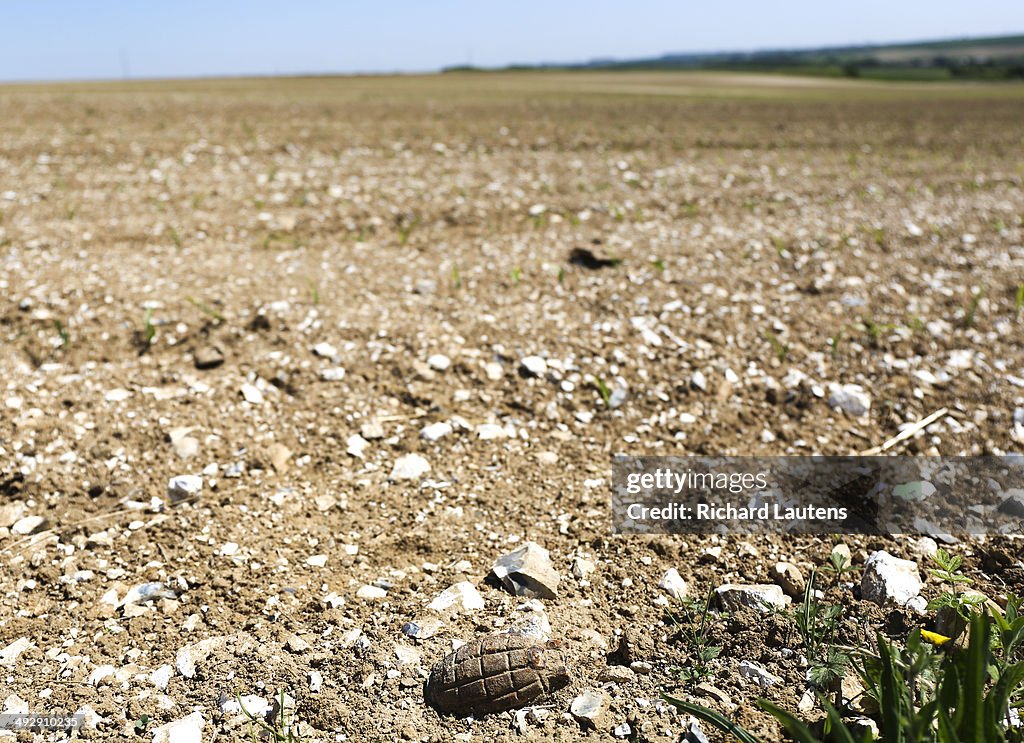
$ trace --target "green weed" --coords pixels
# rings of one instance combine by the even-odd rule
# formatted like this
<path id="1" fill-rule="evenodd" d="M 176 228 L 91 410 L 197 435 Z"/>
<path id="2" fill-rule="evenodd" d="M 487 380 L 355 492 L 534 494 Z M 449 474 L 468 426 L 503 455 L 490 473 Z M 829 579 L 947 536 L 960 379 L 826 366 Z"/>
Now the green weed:
<path id="1" fill-rule="evenodd" d="M 152 320 L 152 307 L 147 307 L 144 312 L 142 338 L 143 338 L 145 347 L 151 346 L 156 335 L 156 330 Z"/>
<path id="2" fill-rule="evenodd" d="M 60 339 L 60 349 L 67 349 L 70 344 L 70 334 L 67 328 L 60 320 L 55 319 L 53 322 L 53 326 Z"/>
<path id="3" fill-rule="evenodd" d="M 398 237 L 400 245 L 405 245 L 408 241 L 412 233 L 419 223 L 419 218 L 416 216 L 408 218 L 404 218 L 399 221 L 397 225 Z"/>
<path id="4" fill-rule="evenodd" d="M 219 324 L 224 322 L 224 318 L 221 313 L 209 306 L 197 300 L 190 296 L 186 296 L 184 299 Z"/>
<path id="5" fill-rule="evenodd" d="M 889 332 L 895 329 L 896 325 L 888 323 L 877 323 L 869 318 L 863 318 L 859 327 L 862 331 L 866 333 L 872 346 L 876 348 L 880 346 L 881 340 L 885 333 Z"/>
<path id="6" fill-rule="evenodd" d="M 828 339 L 828 344 L 830 348 L 830 355 L 833 359 L 837 357 L 840 345 L 844 337 L 843 331 L 841 330 Z"/>
<path id="7" fill-rule="evenodd" d="M 811 571 L 806 585 L 802 602 L 796 614 L 796 624 L 805 649 L 805 654 L 810 661 L 808 678 L 816 689 L 831 689 L 841 680 L 850 662 L 849 656 L 838 648 L 835 642 L 835 636 L 845 608 L 840 604 L 825 604 L 816 597 L 815 588 L 817 569 Z M 842 571 L 845 567 L 845 557 L 837 555 L 838 561 L 830 563 L 833 571 Z"/>
<path id="8" fill-rule="evenodd" d="M 236 698 L 243 714 L 249 719 L 251 740 L 255 743 L 261 738 L 268 738 L 275 743 L 299 743 L 302 739 L 296 728 L 294 717 L 289 721 L 286 712 L 286 696 L 285 691 L 281 689 L 275 704 L 275 712 L 270 723 L 258 718 L 247 710 L 243 704 L 241 696 L 236 694 Z"/>
<path id="9" fill-rule="evenodd" d="M 1024 742 L 1024 728 L 1012 724 L 1011 710 L 1020 709 L 1024 677 L 1024 662 L 1020 658 L 1021 644 L 1024 640 L 1024 616 L 1020 614 L 1021 598 L 1009 595 L 1006 615 L 992 617 L 984 610 L 970 614 L 968 643 L 965 649 L 947 642 L 938 648 L 927 642 L 919 629 L 912 630 L 903 649 L 880 632 L 876 636 L 877 654 L 855 650 L 852 661 L 869 694 L 879 704 L 873 716 L 883 742 L 890 743 L 1019 743 Z M 873 740 L 871 733 L 865 730 L 857 736 L 827 699 L 818 696 L 827 716 L 822 729 L 813 728 L 792 714 L 762 698 L 757 705 L 778 720 L 792 739 L 801 743 L 855 743 Z M 743 743 L 761 743 L 757 737 L 733 721 L 708 708 L 663 694 L 665 700 L 680 710 L 700 718 Z"/>
<path id="10" fill-rule="evenodd" d="M 789 345 L 782 342 L 778 335 L 771 331 L 765 331 L 765 337 L 771 345 L 773 352 L 778 361 L 782 364 L 786 359 L 789 352 Z"/>
<path id="11" fill-rule="evenodd" d="M 133 729 L 136 735 L 145 735 L 148 729 L 151 719 L 148 714 L 143 714 L 134 722 Z"/>
<path id="12" fill-rule="evenodd" d="M 971 584 L 971 579 L 965 576 L 959 569 L 962 564 L 962 558 L 951 554 L 943 548 L 938 548 L 932 560 L 939 567 L 927 570 L 931 576 L 945 584 L 944 589 L 939 596 L 928 603 L 928 609 L 933 610 L 949 607 L 957 612 L 964 620 L 968 620 L 973 612 L 985 601 L 984 597 L 976 594 L 968 596 L 960 592 L 959 587 Z"/>
<path id="13" fill-rule="evenodd" d="M 986 287 L 981 287 L 974 292 L 966 310 L 964 318 L 964 327 L 969 329 L 974 326 L 977 312 L 981 301 L 985 295 Z"/>
<path id="14" fill-rule="evenodd" d="M 684 613 L 682 619 L 671 612 L 667 613 L 668 621 L 679 629 L 681 638 L 692 653 L 692 663 L 687 667 L 678 669 L 678 677 L 687 685 L 695 685 L 711 675 L 711 663 L 723 652 L 723 647 L 711 644 L 709 622 L 710 608 L 715 592 L 710 589 L 704 601 L 683 598 L 679 601 Z"/>

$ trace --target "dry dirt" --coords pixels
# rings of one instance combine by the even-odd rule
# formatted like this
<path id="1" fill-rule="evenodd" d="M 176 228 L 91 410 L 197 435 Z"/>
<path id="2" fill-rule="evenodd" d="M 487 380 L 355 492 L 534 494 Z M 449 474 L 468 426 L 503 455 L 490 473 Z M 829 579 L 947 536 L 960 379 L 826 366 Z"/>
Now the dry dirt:
<path id="1" fill-rule="evenodd" d="M 250 724 L 222 700 L 288 690 L 308 740 L 520 740 L 509 713 L 474 721 L 441 717 L 423 702 L 422 679 L 452 645 L 516 623 L 525 602 L 486 578 L 496 557 L 531 539 L 546 548 L 563 580 L 543 609 L 568 658 L 574 682 L 546 703 L 550 714 L 525 726 L 525 739 L 611 740 L 616 729 L 636 740 L 680 740 L 687 721 L 658 700 L 662 691 L 684 695 L 731 714 L 770 741 L 781 734 L 752 704 L 761 695 L 796 710 L 806 661 L 791 617 L 741 612 L 712 620 L 724 649 L 706 681 L 729 695 L 734 708 L 680 681 L 693 653 L 667 616 L 659 579 L 674 566 L 697 598 L 721 583 L 768 583 L 772 564 L 787 559 L 806 573 L 846 540 L 857 568 L 875 548 L 923 562 L 913 538 L 616 537 L 609 521 L 611 456 L 625 454 L 845 454 L 870 448 L 941 406 L 951 412 L 893 453 L 971 454 L 1021 452 L 1024 427 L 1024 326 L 1016 297 L 1024 278 L 1024 88 L 771 84 L 719 76 L 464 76 L 438 78 L 281 80 L 0 88 L 0 649 L 29 641 L 0 665 L 0 699 L 35 711 L 92 709 L 100 718 L 78 735 L 91 740 L 151 740 L 153 728 L 199 711 L 206 741 L 246 740 Z M 994 596 L 1024 591 L 1021 539 L 1009 537 L 956 544 L 977 587 Z M 853 643 L 878 628 L 898 638 L 931 618 L 862 601 L 855 576 L 827 582 L 827 595 L 849 607 L 843 638 Z M 401 632 L 442 590 L 465 579 L 478 589 L 485 607 L 444 617 L 436 636 L 414 641 Z M 624 630 L 632 631 L 641 674 L 619 685 L 598 682 Z M 829 383 L 858 383 L 872 396 L 871 414 L 857 418 L 828 406 Z M 595 729 L 585 730 L 567 711 L 577 693 L 604 687 L 612 701 Z M 183 473 L 203 476 L 199 498 L 175 505 L 167 499 L 168 479 Z M 418 480 L 390 480 L 395 460 L 412 451 L 426 457 L 431 470 Z M 741 660 L 757 661 L 783 680 L 765 691 L 736 673 Z M 622 260 L 618 266 L 590 270 L 566 260 L 574 247 Z M 180 648 L 214 637 L 190 678 L 178 670 Z M 544 377 L 522 375 L 519 361 L 534 354 L 548 360 Z M 197 370 L 194 355 L 216 347 L 224 364 Z M 47 519 L 32 535 L 13 533 L 15 522 L 32 515 Z M 595 381 L 626 394 L 620 407 L 607 407 Z M 454 429 L 434 442 L 419 433 L 439 421 Z M 586 580 L 570 570 L 577 557 L 595 564 Z M 128 591 L 158 581 L 158 596 Z"/>

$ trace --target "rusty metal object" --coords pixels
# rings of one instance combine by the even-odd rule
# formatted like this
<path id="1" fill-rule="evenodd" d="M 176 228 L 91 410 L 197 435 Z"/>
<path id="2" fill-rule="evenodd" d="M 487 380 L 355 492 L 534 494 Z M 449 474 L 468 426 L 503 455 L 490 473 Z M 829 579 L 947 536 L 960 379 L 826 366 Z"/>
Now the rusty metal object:
<path id="1" fill-rule="evenodd" d="M 510 633 L 485 636 L 467 644 L 443 658 L 432 670 L 425 688 L 425 700 L 440 711 L 461 716 L 469 715 L 480 716 L 526 706 L 546 695 L 564 687 L 571 681 L 556 643 L 539 644 L 530 638 Z"/>

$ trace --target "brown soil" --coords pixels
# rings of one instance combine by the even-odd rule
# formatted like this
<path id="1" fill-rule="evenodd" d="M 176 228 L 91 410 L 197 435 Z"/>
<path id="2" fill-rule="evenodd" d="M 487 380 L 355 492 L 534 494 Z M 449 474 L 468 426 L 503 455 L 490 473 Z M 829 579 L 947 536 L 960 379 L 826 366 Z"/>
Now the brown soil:
<path id="1" fill-rule="evenodd" d="M 218 705 L 220 697 L 289 691 L 310 740 L 502 740 L 518 738 L 509 713 L 474 721 L 443 718 L 422 702 L 423 676 L 452 646 L 515 621 L 523 600 L 485 580 L 496 557 L 528 539 L 546 547 L 562 577 L 558 598 L 543 604 L 575 678 L 527 738 L 603 740 L 625 722 L 636 740 L 680 740 L 686 721 L 658 699 L 667 691 L 733 712 L 678 680 L 693 655 L 658 599 L 660 576 L 675 566 L 697 597 L 723 582 L 771 582 L 768 569 L 783 558 L 810 572 L 841 538 L 629 537 L 610 533 L 609 486 L 612 454 L 847 454 L 881 443 L 909 422 L 945 406 L 953 413 L 895 452 L 975 454 L 1015 451 L 1013 412 L 1024 403 L 1024 345 L 1015 293 L 1024 280 L 1023 97 L 995 88 L 941 88 L 895 96 L 876 86 L 815 87 L 812 95 L 720 90 L 699 98 L 530 89 L 530 78 L 457 78 L 249 81 L 0 89 L 0 589 L 0 649 L 24 636 L 34 644 L 0 672 L 0 699 L 16 694 L 34 710 L 92 708 L 104 719 L 84 739 L 125 740 L 143 714 L 156 726 L 201 711 L 207 740 L 247 740 L 249 723 Z M 729 694 L 738 720 L 773 741 L 779 728 L 752 706 L 761 694 L 794 710 L 805 687 L 800 640 L 791 617 L 740 613 L 714 619 L 712 637 L 725 647 L 707 681 Z M 595 730 L 585 730 L 567 713 L 572 697 L 593 686 L 626 629 L 651 672 L 611 689 L 610 708 Z M 975 586 L 995 596 L 1024 591 L 1019 538 L 958 544 Z M 861 601 L 856 573 L 848 585 L 831 579 L 828 596 L 848 606 L 844 641 L 861 642 L 878 628 L 898 637 L 929 618 Z M 468 578 L 487 602 L 484 609 L 446 618 L 437 636 L 415 643 L 400 632 L 444 588 Z M 226 636 L 189 678 L 174 671 L 164 692 L 148 679 L 190 642 Z M 831 382 L 860 384 L 873 396 L 870 416 L 850 418 L 810 391 Z M 204 489 L 196 502 L 150 507 L 174 475 L 204 472 Z M 914 559 L 912 539 L 850 538 L 856 568 L 876 548 Z M 389 482 L 393 462 L 409 451 L 426 456 L 432 470 L 419 482 Z M 784 681 L 764 691 L 736 672 L 741 659 L 758 662 Z M 175 595 L 119 608 L 129 587 L 159 581 Z M 384 428 L 359 459 L 349 453 L 348 439 L 373 419 Z M 623 262 L 592 271 L 566 260 L 576 246 Z M 554 359 L 550 379 L 526 378 L 517 367 L 528 354 Z M 45 516 L 48 529 L 27 537 L 6 529 L 24 514 Z M 623 406 L 607 410 L 594 379 L 629 390 Z M 456 419 L 455 431 L 433 444 L 419 437 L 423 425 Z M 490 421 L 515 430 L 513 437 L 482 441 L 472 428 Z M 197 370 L 192 354 L 215 345 L 224 364 Z M 587 582 L 569 573 L 576 556 L 597 564 Z M 779 386 L 791 368 L 811 379 L 789 392 Z M 388 589 L 384 599 L 361 599 L 356 591 L 373 583 Z M 246 403 L 240 391 L 247 382 L 262 392 L 262 404 Z M 197 454 L 180 457 L 181 434 L 197 440 Z M 395 646 L 413 648 L 420 660 L 401 664 Z M 913 373 L 920 369 L 951 377 L 931 385 Z M 426 364 L 433 353 L 451 358 L 447 371 Z M 337 348 L 336 361 L 312 352 L 322 342 Z M 89 681 L 96 668 L 109 664 L 120 673 Z M 698 369 L 709 379 L 706 392 L 689 383 Z M 657 333 L 661 346 L 644 340 L 639 323 Z M 345 368 L 341 381 L 321 378 L 332 367 Z"/>

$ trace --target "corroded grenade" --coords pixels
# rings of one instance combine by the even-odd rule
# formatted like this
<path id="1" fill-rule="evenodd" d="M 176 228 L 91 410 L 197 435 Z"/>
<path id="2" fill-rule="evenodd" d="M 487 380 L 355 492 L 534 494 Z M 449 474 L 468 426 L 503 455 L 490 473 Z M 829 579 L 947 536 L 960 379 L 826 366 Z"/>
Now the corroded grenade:
<path id="1" fill-rule="evenodd" d="M 515 634 L 496 634 L 482 637 L 445 656 L 432 670 L 425 688 L 425 700 L 440 711 L 462 716 L 471 714 L 477 716 L 504 711 L 528 705 L 548 694 L 564 687 L 571 681 L 556 643 L 539 644 L 533 639 Z"/>

